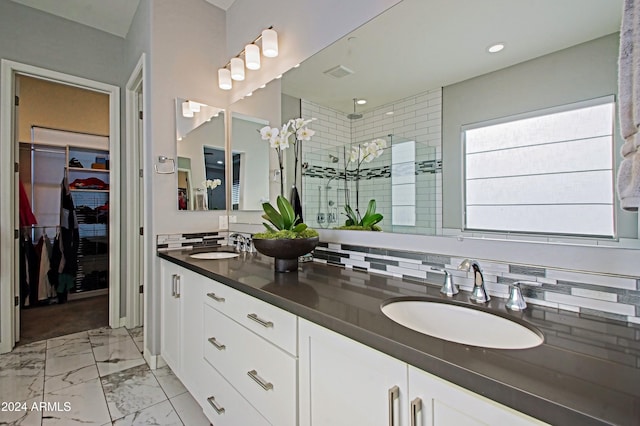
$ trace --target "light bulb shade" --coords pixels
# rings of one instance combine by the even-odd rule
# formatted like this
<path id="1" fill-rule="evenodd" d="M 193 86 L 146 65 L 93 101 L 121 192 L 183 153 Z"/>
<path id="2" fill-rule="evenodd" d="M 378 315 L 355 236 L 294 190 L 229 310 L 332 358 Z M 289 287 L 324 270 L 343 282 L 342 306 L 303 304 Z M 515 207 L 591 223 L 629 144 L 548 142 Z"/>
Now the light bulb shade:
<path id="1" fill-rule="evenodd" d="M 260 60 L 260 51 L 258 46 L 254 44 L 249 44 L 245 46 L 245 57 L 246 65 L 247 69 L 252 70 L 259 70 L 261 65 Z"/>
<path id="2" fill-rule="evenodd" d="M 194 113 L 190 107 L 190 105 L 189 101 L 184 101 L 186 102 L 182 102 L 182 113 L 183 117 L 188 118 L 194 117 Z"/>
<path id="3" fill-rule="evenodd" d="M 241 58 L 235 57 L 230 60 L 231 68 L 231 77 L 233 80 L 240 81 L 244 80 L 245 78 L 244 62 Z"/>
<path id="4" fill-rule="evenodd" d="M 189 107 L 191 111 L 196 112 L 200 112 L 201 108 L 201 104 L 197 102 L 192 101 L 188 101 Z"/>
<path id="5" fill-rule="evenodd" d="M 272 29 L 267 29 L 262 31 L 262 52 L 265 57 L 278 57 L 278 41 L 277 32 Z"/>
<path id="6" fill-rule="evenodd" d="M 232 84 L 231 73 L 229 69 L 225 68 L 220 68 L 218 71 L 218 80 L 219 88 L 223 90 L 229 90 L 232 88 Z"/>

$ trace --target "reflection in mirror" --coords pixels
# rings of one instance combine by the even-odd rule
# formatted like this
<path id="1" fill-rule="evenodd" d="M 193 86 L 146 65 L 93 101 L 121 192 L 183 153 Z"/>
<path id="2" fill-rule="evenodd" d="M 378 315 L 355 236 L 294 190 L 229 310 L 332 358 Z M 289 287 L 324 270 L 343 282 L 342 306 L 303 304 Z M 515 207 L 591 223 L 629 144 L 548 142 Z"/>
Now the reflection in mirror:
<path id="1" fill-rule="evenodd" d="M 466 125 L 615 94 L 617 87 L 617 51 L 622 1 L 603 2 L 596 0 L 542 0 L 536 3 L 499 1 L 465 2 L 465 14 L 460 14 L 458 3 L 446 4 L 433 0 L 403 0 L 389 10 L 286 73 L 281 80 L 283 96 L 299 100 L 301 118 L 315 118 L 313 143 L 304 145 L 303 161 L 308 164 L 304 177 L 303 201 L 305 222 L 316 228 L 333 228 L 344 224 L 344 204 L 357 204 L 362 214 L 370 198 L 376 200 L 378 211 L 385 216 L 380 225 L 384 231 L 418 234 L 459 234 L 464 227 L 463 151 L 461 129 Z M 347 158 L 352 148 L 381 138 L 388 144 L 383 154 L 369 163 L 362 163 L 358 178 Z M 618 230 L 628 230 L 628 238 L 637 235 L 637 218 L 619 213 Z M 506 46 L 499 54 L 488 53 L 488 47 L 497 42 L 504 42 Z M 367 99 L 364 105 L 354 105 L 354 99 Z"/>
<path id="2" fill-rule="evenodd" d="M 262 203 L 269 201 L 269 144 L 261 140 L 259 130 L 270 123 L 268 121 L 234 112 L 232 114 L 231 145 L 233 165 L 232 204 L 232 210 L 254 211 L 262 210 Z"/>
<path id="3" fill-rule="evenodd" d="M 176 131 L 178 166 L 178 185 L 177 189 L 178 201 L 177 205 L 179 210 L 226 210 L 225 179 L 225 139 L 224 110 L 185 99 L 176 98 Z"/>

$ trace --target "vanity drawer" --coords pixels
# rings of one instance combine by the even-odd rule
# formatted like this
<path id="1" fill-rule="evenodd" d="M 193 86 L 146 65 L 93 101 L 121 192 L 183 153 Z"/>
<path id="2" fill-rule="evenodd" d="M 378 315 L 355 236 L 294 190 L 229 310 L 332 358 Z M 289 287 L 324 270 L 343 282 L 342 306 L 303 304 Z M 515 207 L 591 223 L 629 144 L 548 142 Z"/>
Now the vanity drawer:
<path id="1" fill-rule="evenodd" d="M 204 413 L 211 423 L 217 426 L 234 426 L 241 425 L 264 426 L 270 426 L 270 423 L 235 390 L 215 369 L 207 364 L 202 372 L 202 378 L 204 382 L 202 396 L 197 400 L 202 408 Z"/>
<path id="2" fill-rule="evenodd" d="M 205 304 L 204 325 L 204 359 L 236 388 L 260 413 L 272 423 L 283 426 L 296 424 L 297 378 L 297 359 L 278 347 L 261 338 L 246 328 L 209 306 Z"/>
<path id="3" fill-rule="evenodd" d="M 215 281 L 211 281 L 205 288 L 205 303 L 223 313 L 267 340 L 293 355 L 297 355 L 297 317 L 291 313 Z"/>

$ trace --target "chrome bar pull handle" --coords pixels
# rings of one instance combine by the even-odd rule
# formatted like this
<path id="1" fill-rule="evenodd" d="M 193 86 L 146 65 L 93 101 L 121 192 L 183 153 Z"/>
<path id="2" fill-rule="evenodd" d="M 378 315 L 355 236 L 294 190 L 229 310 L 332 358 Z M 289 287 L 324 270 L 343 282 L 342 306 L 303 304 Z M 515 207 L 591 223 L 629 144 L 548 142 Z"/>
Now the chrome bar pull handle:
<path id="1" fill-rule="evenodd" d="M 422 402 L 421 398 L 418 397 L 411 401 L 410 411 L 410 426 L 417 426 L 419 425 L 418 420 L 418 416 L 422 409 Z"/>
<path id="2" fill-rule="evenodd" d="M 396 414 L 395 409 L 395 403 L 399 396 L 399 387 L 396 385 L 388 390 L 388 400 L 389 426 L 394 426 L 396 422 L 395 421 Z"/>
<path id="3" fill-rule="evenodd" d="M 224 297 L 220 297 L 215 294 L 216 293 L 210 292 L 212 293 L 207 293 L 207 296 L 217 302 L 225 302 L 225 298 Z"/>
<path id="4" fill-rule="evenodd" d="M 256 370 L 252 370 L 246 373 L 252 379 L 265 390 L 272 390 L 274 386 L 273 387 L 273 383 L 267 382 L 259 376 Z"/>
<path id="5" fill-rule="evenodd" d="M 171 296 L 175 298 L 176 294 L 176 288 L 177 274 L 172 274 L 171 291 Z"/>
<path id="6" fill-rule="evenodd" d="M 256 322 L 266 328 L 271 328 L 275 325 L 274 324 L 273 322 L 264 320 L 258 317 L 258 315 L 254 313 L 252 313 L 247 315 L 247 319 L 248 318 Z"/>
<path id="7" fill-rule="evenodd" d="M 221 351 L 226 349 L 226 345 L 222 344 L 217 341 L 215 337 L 210 337 L 212 338 L 208 338 L 208 342 L 214 346 L 217 349 Z"/>
<path id="8" fill-rule="evenodd" d="M 176 298 L 180 298 L 181 294 L 181 277 L 180 275 L 176 275 L 176 287 L 175 296 Z"/>
<path id="9" fill-rule="evenodd" d="M 225 408 L 221 406 L 216 402 L 214 397 L 212 396 L 211 396 L 207 398 L 207 400 L 208 402 L 215 411 L 219 414 L 224 414 L 225 412 Z"/>

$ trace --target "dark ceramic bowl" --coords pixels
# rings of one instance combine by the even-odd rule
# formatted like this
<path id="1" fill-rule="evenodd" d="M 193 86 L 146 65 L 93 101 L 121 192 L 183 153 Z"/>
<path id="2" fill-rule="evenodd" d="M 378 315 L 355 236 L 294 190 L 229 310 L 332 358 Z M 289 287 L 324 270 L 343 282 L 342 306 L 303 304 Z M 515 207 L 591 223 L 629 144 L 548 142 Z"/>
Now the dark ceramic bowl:
<path id="1" fill-rule="evenodd" d="M 297 270 L 298 265 L 297 261 L 299 257 L 312 251 L 317 245 L 319 241 L 319 237 L 313 237 L 304 239 L 253 239 L 253 243 L 256 250 L 262 254 L 275 258 L 275 270 L 278 272 L 287 272 Z"/>

